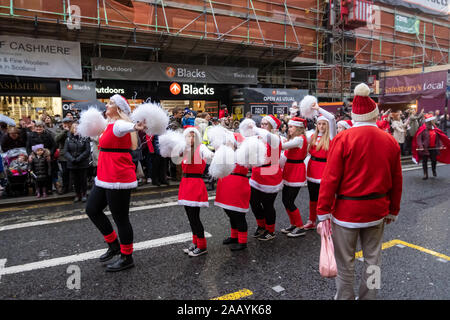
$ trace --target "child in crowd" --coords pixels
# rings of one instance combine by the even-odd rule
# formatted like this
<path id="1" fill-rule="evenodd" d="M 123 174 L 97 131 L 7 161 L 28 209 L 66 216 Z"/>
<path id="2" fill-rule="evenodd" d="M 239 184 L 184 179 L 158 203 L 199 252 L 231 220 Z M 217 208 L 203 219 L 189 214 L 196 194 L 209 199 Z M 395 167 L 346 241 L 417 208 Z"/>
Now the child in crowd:
<path id="1" fill-rule="evenodd" d="M 10 163 L 9 169 L 13 175 L 21 175 L 28 170 L 28 158 L 26 154 L 20 154 L 19 156 Z"/>
<path id="2" fill-rule="evenodd" d="M 44 148 L 43 144 L 40 144 L 32 146 L 32 151 L 30 165 L 31 174 L 35 180 L 36 191 L 36 195 L 38 198 L 47 196 L 46 189 L 46 185 L 48 180 L 51 176 L 50 157 L 50 152 Z"/>

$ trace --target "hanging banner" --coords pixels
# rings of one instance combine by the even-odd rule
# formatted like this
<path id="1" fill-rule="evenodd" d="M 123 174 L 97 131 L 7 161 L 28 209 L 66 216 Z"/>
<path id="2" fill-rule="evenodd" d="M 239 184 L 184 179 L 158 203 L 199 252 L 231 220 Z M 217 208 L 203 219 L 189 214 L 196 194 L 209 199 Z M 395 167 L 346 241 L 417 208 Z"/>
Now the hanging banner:
<path id="1" fill-rule="evenodd" d="M 374 0 L 374 2 L 380 2 L 394 6 L 401 6 L 412 9 L 417 9 L 425 13 L 436 15 L 442 15 L 442 16 L 450 14 L 450 0 Z"/>
<path id="2" fill-rule="evenodd" d="M 59 78 L 82 79 L 81 62 L 80 42 L 60 41 L 56 40 L 28 38 L 12 36 L 0 36 L 0 74 L 18 76 L 24 76 L 50 78 Z"/>
<path id="3" fill-rule="evenodd" d="M 403 15 L 396 14 L 395 17 L 395 30 L 400 32 L 412 34 L 419 34 L 420 26 L 420 20 L 416 18 L 412 17 L 403 16 Z"/>
<path id="4" fill-rule="evenodd" d="M 67 81 L 60 81 L 60 86 L 62 102 L 63 113 L 64 117 L 69 111 L 80 111 L 86 108 L 86 106 L 90 103 L 94 104 L 96 101 L 96 82 Z"/>
<path id="5" fill-rule="evenodd" d="M 257 84 L 257 68 L 251 68 L 225 67 L 197 65 L 191 65 L 138 61 L 111 59 L 95 58 L 91 58 L 92 72 L 93 79 L 110 79 L 123 80 L 146 81 L 163 81 L 178 82 L 201 83 L 243 84 Z"/>
<path id="6" fill-rule="evenodd" d="M 272 114 L 289 114 L 289 110 L 293 103 L 297 103 L 298 106 L 300 102 L 308 93 L 308 90 L 285 89 L 273 88 L 244 88 L 240 89 L 233 89 L 231 92 L 233 108 L 240 108 L 243 114 L 250 111 L 253 115 Z"/>

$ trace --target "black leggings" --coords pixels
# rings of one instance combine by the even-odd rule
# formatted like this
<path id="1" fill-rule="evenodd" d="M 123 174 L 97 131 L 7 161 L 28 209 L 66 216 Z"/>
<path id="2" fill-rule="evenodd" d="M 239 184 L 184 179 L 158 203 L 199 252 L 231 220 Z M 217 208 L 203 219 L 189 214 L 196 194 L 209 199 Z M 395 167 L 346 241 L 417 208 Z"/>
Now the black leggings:
<path id="1" fill-rule="evenodd" d="M 320 185 L 319 183 L 315 183 L 310 181 L 308 181 L 308 189 L 309 193 L 310 201 L 316 202 L 318 201 Z"/>
<path id="2" fill-rule="evenodd" d="M 248 228 L 245 216 L 246 212 L 239 212 L 226 209 L 224 209 L 225 213 L 226 213 L 230 220 L 231 228 L 234 229 L 238 230 L 240 232 L 247 232 Z"/>
<path id="3" fill-rule="evenodd" d="M 274 207 L 274 203 L 277 195 L 277 193 L 265 193 L 252 187 L 251 188 L 251 192 L 250 205 L 253 212 L 257 220 L 265 219 L 266 225 L 274 225 L 276 220 L 276 211 Z"/>
<path id="4" fill-rule="evenodd" d="M 202 223 L 200 219 L 200 207 L 196 207 L 184 206 L 187 215 L 191 228 L 193 235 L 197 236 L 199 238 L 204 238 L 204 228 Z"/>
<path id="5" fill-rule="evenodd" d="M 108 205 L 115 223 L 117 227 L 119 236 L 120 242 L 125 245 L 133 243 L 133 230 L 129 218 L 129 207 L 131 195 L 131 189 L 107 189 L 94 185 L 89 195 L 86 207 L 86 212 L 90 219 L 98 229 L 105 237 L 114 231 L 110 221 L 103 211 L 106 207 Z"/>
<path id="6" fill-rule="evenodd" d="M 295 187 L 284 185 L 282 192 L 282 201 L 285 208 L 291 212 L 296 210 L 297 208 L 295 204 L 295 201 L 298 194 L 301 188 L 302 187 Z"/>
<path id="7" fill-rule="evenodd" d="M 429 158 L 431 161 L 431 166 L 433 171 L 437 170 L 436 169 L 437 161 L 436 159 L 437 155 L 437 150 L 429 150 L 429 155 L 424 155 L 422 160 L 423 168 L 424 172 L 427 172 L 428 160 Z"/>
<path id="8" fill-rule="evenodd" d="M 86 195 L 87 187 L 87 168 L 82 168 L 80 169 L 69 169 L 70 171 L 70 181 L 73 183 L 75 192 L 78 196 L 82 196 Z"/>

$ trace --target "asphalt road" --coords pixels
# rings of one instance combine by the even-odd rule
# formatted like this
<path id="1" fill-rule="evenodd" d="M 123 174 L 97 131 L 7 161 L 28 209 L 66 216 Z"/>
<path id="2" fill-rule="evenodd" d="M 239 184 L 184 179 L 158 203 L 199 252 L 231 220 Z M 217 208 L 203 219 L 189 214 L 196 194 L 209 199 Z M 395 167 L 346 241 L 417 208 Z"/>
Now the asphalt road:
<path id="1" fill-rule="evenodd" d="M 288 238 L 278 230 L 290 224 L 278 194 L 276 202 L 277 216 L 276 237 L 273 241 L 261 242 L 250 237 L 247 250 L 232 253 L 221 241 L 229 235 L 229 222 L 223 210 L 210 203 L 210 208 L 201 210 L 201 217 L 208 235 L 208 254 L 192 259 L 181 251 L 190 244 L 190 228 L 183 207 L 175 205 L 176 196 L 148 201 L 145 194 L 133 197 L 131 219 L 134 228 L 135 246 L 134 258 L 136 267 L 120 273 L 107 273 L 97 258 L 105 247 L 102 237 L 84 214 L 82 204 L 34 206 L 17 211 L 0 211 L 0 299 L 51 299 L 102 299 L 199 300 L 207 300 L 219 297 L 246 300 L 332 300 L 335 293 L 335 280 L 322 278 L 318 271 L 320 236 L 314 231 L 309 231 L 306 236 L 294 239 Z M 450 299 L 450 251 L 449 247 L 450 205 L 450 166 L 438 166 L 438 177 L 423 181 L 421 170 L 405 171 L 401 212 L 397 221 L 385 228 L 384 242 L 393 245 L 383 250 L 381 282 L 378 298 L 389 300 L 407 300 Z M 305 223 L 308 215 L 308 191 L 303 187 L 296 201 Z M 250 236 L 256 228 L 254 216 L 251 211 L 247 215 Z M 356 260 L 357 281 L 361 270 L 362 262 Z"/>

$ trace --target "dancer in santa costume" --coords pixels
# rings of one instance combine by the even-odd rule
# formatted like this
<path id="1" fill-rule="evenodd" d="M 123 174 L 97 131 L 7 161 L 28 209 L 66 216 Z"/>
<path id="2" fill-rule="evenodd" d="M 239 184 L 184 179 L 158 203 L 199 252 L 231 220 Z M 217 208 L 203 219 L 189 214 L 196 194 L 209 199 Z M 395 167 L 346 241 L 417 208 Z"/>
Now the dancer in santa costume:
<path id="1" fill-rule="evenodd" d="M 230 248 L 232 252 L 247 248 L 247 236 L 248 228 L 245 216 L 249 210 L 250 196 L 251 192 L 250 187 L 249 180 L 247 176 L 249 169 L 237 163 L 232 173 L 222 178 L 219 178 L 217 182 L 216 196 L 214 204 L 224 209 L 225 212 L 230 219 L 231 229 L 230 237 L 226 238 L 222 243 L 226 245 L 231 244 Z M 239 133 L 234 133 L 235 140 L 232 146 L 234 151 L 245 138 Z"/>
<path id="2" fill-rule="evenodd" d="M 307 155 L 308 144 L 305 134 L 307 123 L 305 119 L 298 117 L 293 117 L 288 123 L 288 140 L 282 143 L 282 149 L 285 150 L 283 155 L 286 159 L 283 171 L 283 178 L 282 201 L 290 221 L 290 226 L 281 230 L 282 233 L 287 234 L 288 237 L 298 237 L 304 235 L 303 224 L 299 210 L 295 204 L 295 200 L 299 192 L 301 187 L 306 185 L 306 167 L 304 161 Z"/>
<path id="3" fill-rule="evenodd" d="M 193 242 L 191 246 L 183 251 L 191 257 L 196 257 L 207 253 L 207 244 L 204 232 L 204 228 L 200 218 L 200 207 L 209 207 L 208 196 L 207 190 L 204 182 L 202 176 L 205 170 L 206 163 L 212 159 L 214 155 L 202 142 L 202 138 L 200 133 L 195 127 L 187 126 L 183 133 L 186 140 L 186 146 L 182 154 L 183 159 L 181 164 L 183 173 L 181 182 L 179 186 L 178 200 L 178 204 L 184 206 L 191 228 L 193 235 Z"/>
<path id="4" fill-rule="evenodd" d="M 131 109 L 125 98 L 117 94 L 111 97 L 106 107 L 107 125 L 99 140 L 99 152 L 97 172 L 94 185 L 89 195 L 86 207 L 86 214 L 102 234 L 109 247 L 106 253 L 100 257 L 100 262 L 105 262 L 120 254 L 119 260 L 107 265 L 106 271 L 112 272 L 124 270 L 134 266 L 132 255 L 133 249 L 133 230 L 129 218 L 129 209 L 131 190 L 137 187 L 136 168 L 132 161 L 130 151 L 137 149 L 137 135 L 135 131 L 147 129 L 143 123 L 133 124 L 130 119 Z M 118 230 L 119 240 L 110 221 L 103 211 L 108 206 Z M 79 127 L 90 124 L 85 122 L 82 114 Z"/>
<path id="5" fill-rule="evenodd" d="M 369 96 L 370 90 L 366 84 L 359 84 L 355 89 L 355 96 L 352 106 L 352 118 L 355 122 L 352 128 L 339 133 L 333 140 L 327 156 L 327 163 L 321 181 L 320 192 L 317 208 L 317 213 L 320 223 L 326 220 L 331 219 L 324 227 L 331 223 L 332 234 L 337 270 L 336 284 L 337 290 L 335 298 L 339 300 L 344 299 L 355 300 L 354 286 L 355 258 L 358 243 L 360 242 L 364 257 L 364 263 L 358 297 L 362 300 L 375 298 L 378 290 L 369 285 L 371 273 L 367 268 L 377 266 L 380 271 L 384 225 L 395 221 L 400 209 L 402 189 L 402 171 L 400 159 L 400 148 L 396 140 L 389 134 L 379 129 L 376 124 L 376 120 L 379 113 L 377 105 Z"/>
<path id="6" fill-rule="evenodd" d="M 310 200 L 309 205 L 309 218 L 307 222 L 303 227 L 304 230 L 311 230 L 316 228 L 316 210 L 321 180 L 323 175 L 323 171 L 326 165 L 330 143 L 336 134 L 336 122 L 334 115 L 319 107 L 316 97 L 311 96 L 306 96 L 301 103 L 301 109 L 304 110 L 308 109 L 319 113 L 315 130 L 310 139 L 308 149 L 310 156 L 307 167 L 307 175 L 309 196 Z"/>
<path id="7" fill-rule="evenodd" d="M 422 159 L 423 170 L 424 174 L 423 178 L 424 180 L 428 179 L 428 159 L 431 159 L 431 164 L 433 176 L 436 177 L 437 173 L 436 169 L 437 161 L 449 164 L 450 162 L 450 141 L 446 134 L 436 127 L 434 122 L 436 118 L 430 114 L 425 114 L 424 118 L 425 123 L 418 129 L 412 141 L 412 149 L 413 161 L 418 164 Z"/>
<path id="8" fill-rule="evenodd" d="M 282 172 L 279 163 L 281 151 L 281 141 L 278 135 L 271 132 L 279 129 L 281 125 L 281 121 L 272 115 L 267 115 L 261 121 L 261 128 L 253 128 L 257 135 L 261 137 L 266 144 L 266 164 L 252 169 L 252 174 L 250 179 L 251 193 L 250 205 L 255 216 L 258 226 L 256 231 L 253 236 L 259 240 L 264 241 L 275 239 L 275 231 L 276 213 L 274 204 L 277 194 L 283 187 Z"/>
<path id="9" fill-rule="evenodd" d="M 337 122 L 337 133 L 339 133 L 345 130 L 349 129 L 353 126 L 353 122 L 350 120 L 341 120 Z"/>

